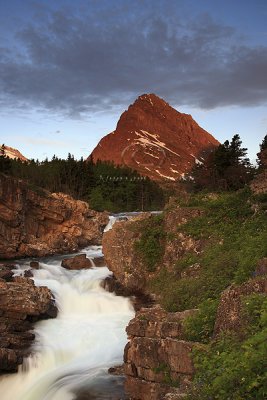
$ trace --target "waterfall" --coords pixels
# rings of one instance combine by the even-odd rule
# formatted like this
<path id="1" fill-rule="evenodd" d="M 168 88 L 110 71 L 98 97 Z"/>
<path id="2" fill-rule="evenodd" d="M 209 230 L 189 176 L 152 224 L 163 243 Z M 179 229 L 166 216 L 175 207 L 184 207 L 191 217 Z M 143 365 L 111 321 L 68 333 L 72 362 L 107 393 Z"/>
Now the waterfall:
<path id="1" fill-rule="evenodd" d="M 34 281 L 37 286 L 47 286 L 54 294 L 59 312 L 57 318 L 41 321 L 35 324 L 34 330 L 36 335 L 32 355 L 26 358 L 16 374 L 1 376 L 0 385 L 0 400 L 73 400 L 79 397 L 79 393 L 87 392 L 91 395 L 82 399 L 112 399 L 109 394 L 116 389 L 116 378 L 108 376 L 107 371 L 110 366 L 118 365 L 122 363 L 123 350 L 127 340 L 125 328 L 134 313 L 129 300 L 107 292 L 100 286 L 100 281 L 111 274 L 107 267 L 76 271 L 70 271 L 60 267 L 62 257 L 53 257 L 41 260 L 39 270 L 34 270 Z M 92 246 L 82 251 L 87 253 L 88 257 L 101 256 L 101 247 Z M 29 268 L 29 260 L 18 265 L 16 272 L 17 275 L 23 274 L 24 270 Z M 108 392 L 107 398 L 99 388 L 106 387 Z"/>

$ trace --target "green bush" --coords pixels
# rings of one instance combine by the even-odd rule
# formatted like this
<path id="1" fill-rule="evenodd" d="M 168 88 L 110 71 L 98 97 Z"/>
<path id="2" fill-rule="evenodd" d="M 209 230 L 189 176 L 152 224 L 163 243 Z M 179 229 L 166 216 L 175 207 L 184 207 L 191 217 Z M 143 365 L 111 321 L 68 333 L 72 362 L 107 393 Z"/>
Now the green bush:
<path id="1" fill-rule="evenodd" d="M 190 316 L 185 320 L 183 324 L 185 335 L 187 340 L 205 343 L 209 341 L 213 333 L 216 316 L 218 305 L 218 300 L 208 299 L 199 305 L 199 310 L 194 315 Z"/>
<path id="2" fill-rule="evenodd" d="M 141 235 L 140 239 L 135 242 L 134 248 L 138 255 L 140 256 L 144 263 L 148 272 L 155 272 L 157 265 L 161 260 L 163 255 L 164 249 L 164 241 L 165 235 L 163 225 L 163 219 L 161 215 L 159 216 L 152 216 L 151 218 L 143 220 L 140 224 Z"/>

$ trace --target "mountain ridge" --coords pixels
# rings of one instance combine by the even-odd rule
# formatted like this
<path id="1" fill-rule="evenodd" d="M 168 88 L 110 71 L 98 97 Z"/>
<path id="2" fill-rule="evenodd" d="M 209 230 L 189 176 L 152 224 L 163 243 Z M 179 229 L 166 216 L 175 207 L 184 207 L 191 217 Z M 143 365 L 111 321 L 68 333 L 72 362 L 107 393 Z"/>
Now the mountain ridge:
<path id="1" fill-rule="evenodd" d="M 190 114 L 185 114 L 176 110 L 165 101 L 154 94 L 143 94 L 136 99 L 120 117 L 115 130 L 102 138 L 89 157 L 95 162 L 98 160 L 105 161 L 112 161 L 117 165 L 125 165 L 138 171 L 141 175 L 146 176 L 154 180 L 165 180 L 174 181 L 183 177 L 185 173 L 189 172 L 196 163 L 201 162 L 201 158 L 205 152 L 210 150 L 219 145 L 219 142 L 209 133 L 199 126 Z"/>

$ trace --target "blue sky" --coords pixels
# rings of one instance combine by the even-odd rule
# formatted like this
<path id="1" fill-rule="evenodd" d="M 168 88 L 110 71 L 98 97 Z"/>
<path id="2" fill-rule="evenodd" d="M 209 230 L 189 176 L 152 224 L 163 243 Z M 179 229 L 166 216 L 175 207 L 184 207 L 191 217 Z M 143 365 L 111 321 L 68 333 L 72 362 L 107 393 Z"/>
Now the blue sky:
<path id="1" fill-rule="evenodd" d="M 0 0 L 0 142 L 18 148 L 26 157 L 43 159 L 54 154 L 65 158 L 70 151 L 76 158 L 87 157 L 102 137 L 113 130 L 121 113 L 142 93 L 156 93 L 181 112 L 190 113 L 197 122 L 222 142 L 238 132 L 253 161 L 256 157 L 259 144 L 267 131 L 267 0 L 223 0 L 107 0 L 59 0 L 55 1 L 35 0 Z"/>

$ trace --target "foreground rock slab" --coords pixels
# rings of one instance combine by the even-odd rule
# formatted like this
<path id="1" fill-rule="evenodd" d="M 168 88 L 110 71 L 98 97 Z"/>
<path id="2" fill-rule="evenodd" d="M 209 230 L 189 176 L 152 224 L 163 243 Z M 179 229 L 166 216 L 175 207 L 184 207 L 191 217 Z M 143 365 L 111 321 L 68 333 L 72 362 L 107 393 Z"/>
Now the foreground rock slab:
<path id="1" fill-rule="evenodd" d="M 53 318 L 57 316 L 57 309 L 55 305 L 51 291 L 46 287 L 36 287 L 31 279 L 20 277 L 13 277 L 11 282 L 0 278 L 0 373 L 5 372 L 12 372 L 17 371 L 18 365 L 22 363 L 23 357 L 29 354 L 29 348 L 35 337 L 32 331 L 33 327 L 32 323 L 40 319 Z"/>
<path id="2" fill-rule="evenodd" d="M 166 394 L 171 394 L 177 398 L 181 398 L 184 394 L 190 384 L 194 370 L 192 358 L 192 351 L 194 344 L 184 340 L 183 325 L 183 320 L 188 316 L 195 312 L 195 310 L 189 310 L 184 312 L 168 313 L 158 306 L 148 309 L 142 309 L 136 313 L 136 317 L 131 320 L 126 330 L 129 338 L 129 341 L 125 348 L 124 357 L 124 369 L 126 377 L 125 388 L 127 393 L 131 399 L 138 400 L 162 400 Z"/>

